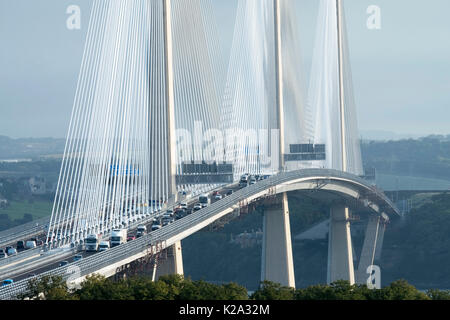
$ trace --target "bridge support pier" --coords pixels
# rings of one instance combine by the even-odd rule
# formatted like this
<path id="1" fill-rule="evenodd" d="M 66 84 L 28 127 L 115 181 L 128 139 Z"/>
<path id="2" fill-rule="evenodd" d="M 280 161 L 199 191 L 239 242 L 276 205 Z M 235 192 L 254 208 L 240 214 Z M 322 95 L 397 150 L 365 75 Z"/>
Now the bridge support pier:
<path id="1" fill-rule="evenodd" d="M 295 281 L 293 260 L 291 236 L 290 224 L 287 194 L 283 193 L 281 197 L 277 197 L 276 202 L 269 204 L 264 204 L 263 233 L 262 263 L 261 270 L 261 281 L 267 280 L 282 284 L 282 285 L 295 288 Z"/>
<path id="2" fill-rule="evenodd" d="M 367 227 L 364 241 L 359 262 L 358 269 L 356 275 L 356 282 L 359 284 L 366 284 L 369 276 L 367 273 L 367 268 L 374 264 L 376 250 L 377 248 L 378 238 L 380 227 L 380 220 L 381 220 L 379 216 L 370 216 Z"/>
<path id="3" fill-rule="evenodd" d="M 340 280 L 348 280 L 351 284 L 355 283 L 354 267 L 353 262 L 353 254 L 350 227 L 350 209 L 342 205 L 336 205 L 331 208 L 328 251 L 328 255 L 327 282 L 330 283 Z"/>
<path id="4" fill-rule="evenodd" d="M 184 275 L 183 266 L 182 256 L 181 241 L 177 241 L 175 244 L 166 249 L 167 251 L 167 258 L 156 261 L 153 272 L 153 281 L 158 280 L 160 276 L 174 274 Z"/>

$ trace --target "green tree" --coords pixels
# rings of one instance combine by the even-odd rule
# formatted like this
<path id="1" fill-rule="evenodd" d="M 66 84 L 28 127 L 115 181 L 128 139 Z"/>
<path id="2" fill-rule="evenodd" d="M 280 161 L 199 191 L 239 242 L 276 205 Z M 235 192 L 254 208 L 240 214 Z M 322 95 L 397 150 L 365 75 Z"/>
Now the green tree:
<path id="1" fill-rule="evenodd" d="M 162 276 L 158 279 L 158 283 L 160 281 L 166 285 L 167 287 L 167 294 L 166 299 L 169 300 L 175 300 L 179 297 L 180 293 L 180 291 L 186 283 L 184 276 L 176 274 L 172 275 L 168 275 Z"/>
<path id="2" fill-rule="evenodd" d="M 219 287 L 201 280 L 199 281 L 193 282 L 190 280 L 185 280 L 182 288 L 180 288 L 180 293 L 178 298 L 182 300 L 206 300 L 210 299 L 213 300 L 217 300 L 220 295 L 218 288 Z"/>
<path id="3" fill-rule="evenodd" d="M 202 280 L 196 281 L 191 281 L 190 279 L 186 279 L 182 288 L 180 288 L 180 292 L 179 299 L 184 300 L 243 300 L 248 299 L 248 294 L 245 288 L 234 283 L 230 283 L 225 285 L 220 285 L 212 284 Z"/>
<path id="4" fill-rule="evenodd" d="M 260 288 L 253 293 L 250 298 L 254 300 L 294 300 L 295 289 L 288 287 L 283 286 L 277 283 L 265 280 L 265 281 L 261 282 Z"/>
<path id="5" fill-rule="evenodd" d="M 246 288 L 235 283 L 232 282 L 227 284 L 222 285 L 222 288 L 224 292 L 225 299 L 228 300 L 247 300 L 248 298 L 248 292 Z"/>
<path id="6" fill-rule="evenodd" d="M 433 289 L 431 289 L 427 291 L 426 295 L 432 300 L 450 300 L 450 290 L 440 291 L 442 290 Z"/>
<path id="7" fill-rule="evenodd" d="M 296 290 L 295 295 L 295 300 L 366 300 L 368 294 L 370 290 L 364 285 L 350 285 L 349 281 L 340 280 L 327 285 L 317 285 L 308 287 L 308 288 Z"/>
<path id="8" fill-rule="evenodd" d="M 41 278 L 34 278 L 29 281 L 27 291 L 23 294 L 19 295 L 19 299 L 42 300 L 75 300 L 78 298 L 72 294 L 69 290 L 66 283 L 61 276 L 45 276 Z"/>
<path id="9" fill-rule="evenodd" d="M 390 284 L 390 286 L 383 288 L 379 290 L 373 290 L 372 294 L 372 298 L 379 300 L 431 300 L 425 293 L 421 292 L 411 285 L 405 280 L 401 279 L 403 280 L 398 280 Z"/>
<path id="10" fill-rule="evenodd" d="M 159 281 L 153 282 L 151 278 L 147 277 L 136 277 L 128 280 L 129 284 L 132 291 L 133 295 L 136 300 L 169 300 L 169 287 L 164 281 Z"/>
<path id="11" fill-rule="evenodd" d="M 102 276 L 93 274 L 95 275 L 87 277 L 81 284 L 81 289 L 76 290 L 75 294 L 79 297 L 80 300 L 134 300 L 133 292 L 126 281 L 122 280 L 115 282 Z"/>

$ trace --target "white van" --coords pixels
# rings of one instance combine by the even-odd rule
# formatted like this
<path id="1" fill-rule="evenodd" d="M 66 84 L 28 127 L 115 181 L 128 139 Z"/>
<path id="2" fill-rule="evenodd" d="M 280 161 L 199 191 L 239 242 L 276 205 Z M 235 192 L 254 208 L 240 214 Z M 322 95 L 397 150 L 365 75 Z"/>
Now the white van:
<path id="1" fill-rule="evenodd" d="M 104 241 L 100 242 L 100 243 L 98 247 L 98 251 L 100 252 L 108 250 L 110 247 L 109 242 L 105 241 Z"/>

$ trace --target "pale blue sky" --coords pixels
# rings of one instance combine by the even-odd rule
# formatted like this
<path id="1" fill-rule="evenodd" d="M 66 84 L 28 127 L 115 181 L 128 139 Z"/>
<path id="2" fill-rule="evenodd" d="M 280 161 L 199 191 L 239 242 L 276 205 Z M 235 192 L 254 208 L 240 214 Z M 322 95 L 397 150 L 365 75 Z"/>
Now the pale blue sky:
<path id="1" fill-rule="evenodd" d="M 360 131 L 364 132 L 374 130 L 390 131 L 402 134 L 450 134 L 450 0 L 346 0 L 345 4 L 350 44 L 351 59 Z M 15 137 L 65 137 L 73 102 L 89 16 L 91 0 L 0 0 L 0 134 Z M 300 30 L 303 56 L 299 58 L 308 77 L 310 67 L 317 15 L 318 0 L 295 0 Z M 217 14 L 225 46 L 231 42 L 236 0 L 213 0 L 218 9 Z M 66 8 L 72 4 L 80 5 L 82 12 L 82 30 L 69 31 L 66 27 Z M 366 25 L 367 15 L 366 10 L 369 5 L 377 5 L 381 8 L 382 30 L 367 30 Z"/>

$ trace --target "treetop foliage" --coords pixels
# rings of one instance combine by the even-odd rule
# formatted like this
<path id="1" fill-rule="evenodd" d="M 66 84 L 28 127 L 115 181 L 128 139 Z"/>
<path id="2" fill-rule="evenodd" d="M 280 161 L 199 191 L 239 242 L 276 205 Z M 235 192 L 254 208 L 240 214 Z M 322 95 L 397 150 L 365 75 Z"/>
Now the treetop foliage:
<path id="1" fill-rule="evenodd" d="M 421 292 L 404 280 L 399 280 L 384 288 L 372 290 L 363 285 L 352 285 L 347 281 L 337 281 L 329 285 L 316 285 L 297 290 L 268 281 L 261 282 L 260 288 L 249 296 L 246 288 L 234 283 L 218 285 L 209 283 L 202 280 L 194 281 L 179 275 L 170 275 L 161 277 L 158 281 L 153 282 L 150 277 L 135 277 L 117 281 L 110 280 L 98 275 L 93 275 L 84 280 L 78 289 L 70 290 L 61 277 L 43 277 L 39 279 L 30 280 L 28 291 L 18 298 L 37 300 L 245 300 L 249 299 L 254 300 L 450 300 L 450 291 L 430 290 L 426 293 Z"/>

